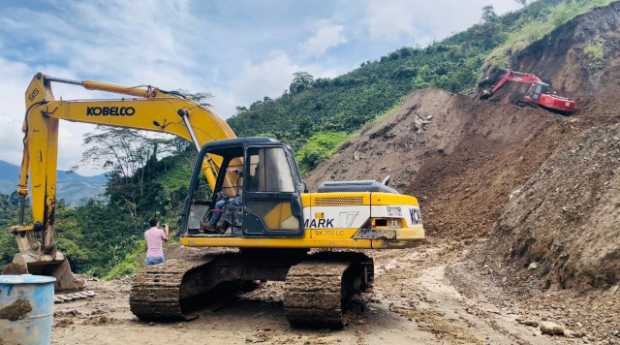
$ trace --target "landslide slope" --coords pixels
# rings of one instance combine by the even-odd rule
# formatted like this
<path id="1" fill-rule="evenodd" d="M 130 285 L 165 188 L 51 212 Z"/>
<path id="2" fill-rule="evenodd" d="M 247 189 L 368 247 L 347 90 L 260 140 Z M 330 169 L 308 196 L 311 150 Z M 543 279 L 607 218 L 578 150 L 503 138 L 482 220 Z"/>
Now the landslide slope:
<path id="1" fill-rule="evenodd" d="M 323 180 L 359 179 L 370 178 L 380 180 L 389 174 L 392 178 L 391 184 L 403 192 L 415 195 L 421 198 L 426 227 L 433 235 L 467 237 L 486 232 L 498 215 L 510 192 L 526 180 L 548 156 L 550 150 L 556 145 L 557 119 L 537 109 L 521 108 L 509 104 L 499 106 L 437 89 L 428 89 L 413 93 L 398 111 L 363 130 L 359 137 L 343 145 L 331 159 L 321 164 L 305 179 L 313 189 Z"/>
<path id="2" fill-rule="evenodd" d="M 620 65 L 620 1 L 575 18 L 512 57 L 512 69 L 535 73 L 552 82 L 556 88 L 579 99 L 580 111 L 572 117 L 566 118 L 540 109 L 515 107 L 506 97 L 485 102 L 435 89 L 429 89 L 412 93 L 399 109 L 363 129 L 358 137 L 343 145 L 331 159 L 319 165 L 308 178 L 309 185 L 315 187 L 322 180 L 371 178 L 380 179 L 391 174 L 394 187 L 420 197 L 426 227 L 431 237 L 465 238 L 488 234 L 489 243 L 483 252 L 476 253 L 484 263 L 492 263 L 497 271 L 516 283 L 534 278 L 543 287 L 553 286 L 583 288 L 612 286 L 620 281 L 620 203 L 618 197 L 620 162 L 618 152 L 620 114 L 618 110 Z M 541 268 L 533 272 L 526 270 L 532 261 Z"/>
<path id="3" fill-rule="evenodd" d="M 597 9 L 559 27 L 549 35 L 518 54 L 513 62 L 517 68 L 540 71 L 558 87 L 577 96 L 582 106 L 572 124 L 574 135 L 566 137 L 541 168 L 513 193 L 513 197 L 506 205 L 494 228 L 488 248 L 495 260 L 495 267 L 517 281 L 533 281 L 544 287 L 556 286 L 581 290 L 593 287 L 601 288 L 617 284 L 620 280 L 620 201 L 618 191 L 620 184 L 620 126 L 620 113 L 618 109 L 620 66 L 620 2 L 615 2 L 608 6 Z M 527 271 L 531 263 L 536 263 L 538 269 Z"/>

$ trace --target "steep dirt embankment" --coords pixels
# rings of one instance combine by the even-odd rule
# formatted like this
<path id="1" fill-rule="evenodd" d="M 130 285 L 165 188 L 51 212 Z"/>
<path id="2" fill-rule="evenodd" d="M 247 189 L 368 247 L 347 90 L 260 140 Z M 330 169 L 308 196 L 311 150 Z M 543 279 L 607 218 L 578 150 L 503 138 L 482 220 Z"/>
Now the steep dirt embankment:
<path id="1" fill-rule="evenodd" d="M 619 132 L 620 112 L 618 108 L 620 87 L 620 1 L 609 6 L 597 9 L 563 25 L 547 36 L 516 55 L 513 62 L 515 69 L 533 71 L 552 81 L 555 86 L 578 98 L 581 109 L 572 120 L 575 135 L 567 136 L 553 154 L 527 182 L 516 190 L 495 226 L 488 249 L 495 261 L 498 272 L 502 272 L 515 283 L 535 281 L 535 285 L 545 287 L 555 286 L 585 289 L 592 287 L 604 287 L 616 284 L 620 281 L 620 208 L 617 198 L 620 169 L 620 156 L 618 150 Z"/>
<path id="2" fill-rule="evenodd" d="M 328 179 L 382 178 L 392 174 L 394 187 L 420 198 L 426 227 L 431 237 L 465 238 L 489 234 L 488 245 L 474 253 L 483 265 L 488 263 L 509 282 L 547 288 L 553 286 L 583 288 L 612 286 L 620 282 L 620 205 L 617 188 L 620 181 L 620 156 L 618 152 L 620 112 L 618 106 L 620 90 L 620 1 L 581 16 L 561 26 L 546 37 L 514 56 L 512 69 L 538 74 L 568 94 L 579 98 L 581 110 L 572 117 L 566 118 L 540 109 L 516 107 L 501 97 L 487 103 L 437 90 L 425 90 L 412 94 L 398 111 L 365 129 L 359 137 L 344 145 L 332 159 L 321 164 L 308 179 L 311 186 Z"/>
<path id="3" fill-rule="evenodd" d="M 508 253 L 512 263 L 525 268 L 533 262 L 537 262 L 535 271 L 541 276 L 548 275 L 547 285 L 558 282 L 562 287 L 573 287 L 578 283 L 585 283 L 598 287 L 613 284 L 620 279 L 620 170 L 620 125 L 590 129 L 560 146 L 556 151 L 526 183 L 514 192 L 497 223 L 490 247 L 502 258 Z"/>
<path id="4" fill-rule="evenodd" d="M 536 109 L 522 108 L 511 105 L 499 105 L 477 101 L 465 96 L 452 94 L 441 90 L 429 89 L 413 93 L 404 103 L 400 110 L 362 131 L 360 137 L 346 144 L 329 160 L 320 165 L 307 179 L 310 186 L 314 188 L 320 181 L 332 179 L 354 179 L 373 178 L 379 180 L 388 175 L 392 175 L 392 185 L 404 192 L 418 196 L 421 200 L 426 228 L 432 235 L 470 237 L 487 231 L 499 214 L 500 208 L 508 199 L 509 193 L 519 185 L 546 159 L 561 133 L 560 126 L 553 117 Z"/>

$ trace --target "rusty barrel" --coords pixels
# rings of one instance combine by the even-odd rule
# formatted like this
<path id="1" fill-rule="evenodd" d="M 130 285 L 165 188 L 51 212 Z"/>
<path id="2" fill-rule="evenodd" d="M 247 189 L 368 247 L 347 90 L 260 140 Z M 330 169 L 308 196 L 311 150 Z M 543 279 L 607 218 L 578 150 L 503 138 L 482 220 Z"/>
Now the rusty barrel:
<path id="1" fill-rule="evenodd" d="M 25 275 L 0 275 L 0 345 L 47 345 L 51 343 L 53 319 L 54 291 L 55 278 L 46 276 L 23 274 Z"/>

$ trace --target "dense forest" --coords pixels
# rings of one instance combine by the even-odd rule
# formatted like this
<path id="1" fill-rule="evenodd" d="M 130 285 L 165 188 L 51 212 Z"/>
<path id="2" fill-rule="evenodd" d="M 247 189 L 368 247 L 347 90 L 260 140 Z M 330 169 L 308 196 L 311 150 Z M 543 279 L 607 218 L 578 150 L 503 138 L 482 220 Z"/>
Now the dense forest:
<path id="1" fill-rule="evenodd" d="M 529 43 L 542 37 L 559 25 L 596 6 L 608 4 L 611 0 L 539 0 L 517 11 L 498 17 L 491 6 L 485 7 L 481 15 L 481 22 L 462 32 L 423 48 L 403 47 L 375 61 L 364 61 L 359 68 L 333 79 L 316 79 L 302 71 L 296 73 L 288 89 L 277 99 L 265 98 L 239 110 L 229 122 L 239 136 L 263 135 L 279 138 L 295 147 L 302 170 L 309 170 L 333 153 L 336 148 L 365 124 L 398 104 L 402 97 L 416 89 L 433 86 L 456 92 L 465 92 L 474 88 L 486 65 L 507 66 L 511 56 Z M 128 129 L 105 129 L 99 134 L 86 136 L 85 162 L 97 164 L 110 170 L 105 200 L 92 200 L 82 206 L 71 208 L 59 201 L 56 216 L 58 247 L 68 255 L 75 271 L 110 277 L 131 273 L 139 264 L 138 258 L 144 250 L 142 235 L 148 219 L 156 216 L 176 228 L 182 203 L 185 196 L 194 154 L 192 148 L 176 140 L 157 140 Z M 0 228 L 5 229 L 16 221 L 17 201 L 15 196 L 0 195 Z M 10 260 L 15 249 L 14 240 L 6 231 L 0 231 L 0 265 Z"/>

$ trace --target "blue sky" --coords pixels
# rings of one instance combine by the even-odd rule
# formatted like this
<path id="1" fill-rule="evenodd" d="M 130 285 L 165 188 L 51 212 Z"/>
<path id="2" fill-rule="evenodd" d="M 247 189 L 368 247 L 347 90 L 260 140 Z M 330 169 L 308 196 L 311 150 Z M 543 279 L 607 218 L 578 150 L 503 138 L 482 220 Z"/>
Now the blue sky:
<path id="1" fill-rule="evenodd" d="M 202 1 L 196 0 L 140 1 L 57 1 L 3 1 L 3 10 L 0 14 L 0 74 L 3 78 L 0 90 L 3 105 L 0 109 L 0 120 L 7 125 L 0 127 L 0 159 L 15 163 L 19 162 L 21 149 L 20 129 L 23 116 L 23 93 L 33 74 L 40 71 L 53 76 L 78 79 L 91 79 L 131 85 L 150 84 L 169 89 L 181 89 L 214 94 L 212 102 L 216 112 L 225 117 L 233 116 L 236 105 L 247 105 L 264 96 L 277 97 L 286 89 L 294 72 L 307 71 L 317 77 L 332 77 L 353 69 L 365 60 L 373 60 L 403 46 L 424 46 L 435 40 L 439 40 L 479 22 L 482 6 L 491 4 L 501 13 L 519 8 L 515 0 L 324 0 Z M 63 123 L 61 129 L 59 167 L 66 169 L 80 162 L 82 134 L 93 129 L 90 125 Z M 59 86 L 54 88 L 58 98 L 92 98 L 99 95 L 73 87 Z M 82 167 L 79 172 L 89 174 L 99 172 L 98 167 Z"/>

